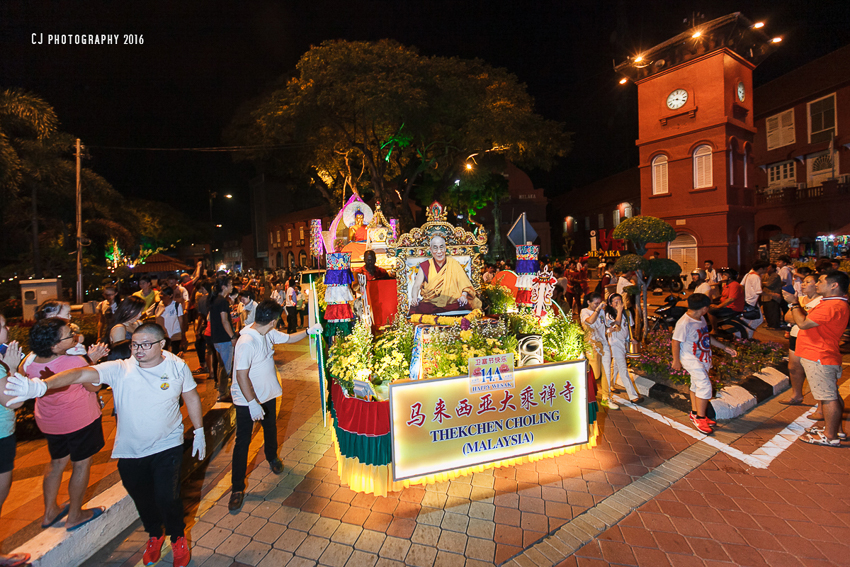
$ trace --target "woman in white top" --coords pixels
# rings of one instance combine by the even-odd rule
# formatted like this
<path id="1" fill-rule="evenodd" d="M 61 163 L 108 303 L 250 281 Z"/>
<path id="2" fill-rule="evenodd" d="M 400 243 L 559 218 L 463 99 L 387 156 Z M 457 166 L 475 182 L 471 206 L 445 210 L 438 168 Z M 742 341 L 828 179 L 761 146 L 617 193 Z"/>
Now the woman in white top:
<path id="1" fill-rule="evenodd" d="M 607 306 L 605 310 L 605 318 L 612 359 L 612 386 L 615 390 L 618 382 L 623 385 L 631 401 L 636 404 L 644 400 L 639 394 L 628 370 L 626 355 L 630 344 L 633 340 L 631 334 L 635 322 L 626 308 L 621 295 L 615 293 L 610 295 L 607 300 Z"/>
<path id="2" fill-rule="evenodd" d="M 611 398 L 611 393 L 609 387 L 609 378 L 611 374 L 611 352 L 606 333 L 604 310 L 605 304 L 600 293 L 594 292 L 587 295 L 586 300 L 586 307 L 580 312 L 580 322 L 587 332 L 590 348 L 586 353 L 595 378 L 601 378 L 601 405 L 613 409 L 619 409 Z"/>
<path id="3" fill-rule="evenodd" d="M 780 402 L 785 405 L 801 405 L 803 401 L 803 383 L 806 377 L 799 357 L 795 353 L 796 341 L 799 329 L 795 323 L 790 331 L 789 348 L 789 375 L 792 391 L 792 396 L 788 401 Z M 817 305 L 821 300 L 821 296 L 817 294 L 816 289 L 817 276 L 810 273 L 809 268 L 800 268 L 799 273 L 804 270 L 808 273 L 800 285 L 800 293 L 797 300 L 801 309 L 808 311 Z M 789 310 L 785 317 L 786 321 L 793 324 L 794 322 Z M 816 415 L 820 412 L 816 410 Z"/>

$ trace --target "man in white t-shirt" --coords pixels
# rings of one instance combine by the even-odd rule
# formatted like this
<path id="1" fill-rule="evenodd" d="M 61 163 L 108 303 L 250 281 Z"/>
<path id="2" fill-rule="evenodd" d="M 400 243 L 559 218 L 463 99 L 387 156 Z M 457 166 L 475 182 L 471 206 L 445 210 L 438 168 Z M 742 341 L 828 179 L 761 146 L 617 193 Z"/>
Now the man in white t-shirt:
<path id="1" fill-rule="evenodd" d="M 187 321 L 183 305 L 174 299 L 174 292 L 172 288 L 166 287 L 160 293 L 160 302 L 154 307 L 154 316 L 157 324 L 161 326 L 165 331 L 170 343 L 171 352 L 178 355 L 189 347 L 186 334 Z"/>
<path id="2" fill-rule="evenodd" d="M 281 383 L 274 363 L 274 345 L 301 341 L 308 333 L 317 334 L 323 329 L 317 324 L 306 331 L 290 334 L 279 332 L 274 328 L 283 310 L 279 304 L 272 300 L 266 300 L 257 305 L 253 324 L 242 329 L 235 349 L 234 378 L 231 388 L 231 395 L 236 411 L 236 438 L 233 453 L 232 476 L 232 491 L 228 506 L 231 512 L 239 510 L 243 504 L 248 454 L 255 420 L 261 421 L 264 435 L 264 453 L 274 474 L 283 473 L 283 465 L 277 453 L 276 419 L 277 415 L 276 400 L 282 393 Z"/>
<path id="3" fill-rule="evenodd" d="M 706 275 L 705 279 L 707 283 L 711 285 L 720 284 L 720 278 L 718 273 L 714 268 L 714 264 L 712 260 L 706 260 L 704 263 L 704 270 Z"/>
<path id="4" fill-rule="evenodd" d="M 183 451 L 183 427 L 179 401 L 182 396 L 194 429 L 193 455 L 203 460 L 206 454 L 201 402 L 191 372 L 183 360 L 164 350 L 165 332 L 157 323 L 144 323 L 134 331 L 131 341 L 132 358 L 64 371 L 44 380 L 15 376 L 8 379 L 6 393 L 17 396 L 10 403 L 43 396 L 47 391 L 79 383 L 106 384 L 112 386 L 115 411 L 119 416 L 112 457 L 118 459 L 117 467 L 122 483 L 134 502 L 149 538 L 142 560 L 145 565 L 151 565 L 159 560 L 166 535 L 170 537 L 175 567 L 187 567 L 191 557 L 188 543 L 184 537 L 185 522 L 180 487 L 180 475 Z"/>
<path id="5" fill-rule="evenodd" d="M 239 294 L 239 313 L 241 324 L 243 329 L 254 323 L 255 319 L 256 308 L 258 304 L 254 299 L 254 292 L 249 289 L 244 289 Z"/>
<path id="6" fill-rule="evenodd" d="M 617 293 L 621 295 L 621 296 L 625 294 L 625 289 L 630 286 L 634 285 L 632 281 L 628 278 L 633 277 L 634 272 L 626 272 L 620 274 L 617 283 Z"/>

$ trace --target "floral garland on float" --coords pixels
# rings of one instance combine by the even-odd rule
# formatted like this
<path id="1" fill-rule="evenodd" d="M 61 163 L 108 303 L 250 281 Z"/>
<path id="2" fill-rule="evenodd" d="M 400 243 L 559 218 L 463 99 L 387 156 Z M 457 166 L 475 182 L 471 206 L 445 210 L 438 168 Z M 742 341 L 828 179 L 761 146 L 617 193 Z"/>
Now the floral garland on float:
<path id="1" fill-rule="evenodd" d="M 533 285 L 523 306 L 508 287 L 480 283 L 480 255 L 486 252 L 486 233 L 473 234 L 448 224 L 441 206 L 437 202 L 428 209 L 428 222 L 388 244 L 387 255 L 394 258 L 399 309 L 391 323 L 377 330 L 364 319 L 336 329 L 326 356 L 330 414 L 340 477 L 352 490 L 382 495 L 415 484 L 437 482 L 493 467 L 513 465 L 568 454 L 597 443 L 595 390 L 586 375 L 584 332 L 580 325 L 562 315 L 551 301 L 552 274 L 536 272 L 531 278 Z M 344 260 L 330 256 L 325 280 L 326 320 L 336 324 L 351 311 L 341 306 L 351 292 L 330 290 L 344 284 Z"/>

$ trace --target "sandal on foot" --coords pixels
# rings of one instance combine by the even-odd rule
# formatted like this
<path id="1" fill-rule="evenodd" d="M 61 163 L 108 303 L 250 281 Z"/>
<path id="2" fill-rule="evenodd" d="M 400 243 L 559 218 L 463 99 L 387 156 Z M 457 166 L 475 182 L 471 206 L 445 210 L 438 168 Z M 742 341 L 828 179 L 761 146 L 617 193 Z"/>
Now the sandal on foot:
<path id="1" fill-rule="evenodd" d="M 92 508 L 92 517 L 82 522 L 70 527 L 65 528 L 69 532 L 74 531 L 91 522 L 98 518 L 105 513 L 105 507 L 98 507 L 96 508 Z"/>
<path id="2" fill-rule="evenodd" d="M 813 407 L 811 406 L 803 403 L 803 399 L 795 401 L 795 400 L 780 401 L 778 402 L 782 405 L 791 406 L 798 406 Z"/>
<path id="3" fill-rule="evenodd" d="M 46 529 L 53 526 L 67 515 L 69 511 L 70 504 L 66 504 L 54 518 L 53 520 L 46 524 L 41 524 L 42 529 Z"/>
<path id="4" fill-rule="evenodd" d="M 813 426 L 805 430 L 805 432 L 811 435 L 815 435 L 819 433 L 824 433 L 825 429 L 822 427 L 817 426 Z M 846 440 L 847 436 L 845 432 L 837 432 L 837 436 L 839 440 Z"/>
<path id="5" fill-rule="evenodd" d="M 8 555 L 0 555 L 0 566 L 5 567 L 22 567 L 30 562 L 31 555 L 27 553 L 16 553 Z"/>
<path id="6" fill-rule="evenodd" d="M 826 446 L 833 447 L 840 447 L 841 440 L 839 439 L 830 440 L 826 436 L 819 432 L 814 435 L 812 434 L 807 434 L 804 436 L 800 437 L 801 441 L 809 444 Z"/>

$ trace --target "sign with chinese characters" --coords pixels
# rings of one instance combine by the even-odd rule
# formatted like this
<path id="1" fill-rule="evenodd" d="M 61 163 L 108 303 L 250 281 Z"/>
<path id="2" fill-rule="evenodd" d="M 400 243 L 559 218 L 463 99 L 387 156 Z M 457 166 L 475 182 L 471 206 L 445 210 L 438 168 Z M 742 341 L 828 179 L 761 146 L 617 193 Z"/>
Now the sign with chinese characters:
<path id="1" fill-rule="evenodd" d="M 514 354 L 504 354 L 470 358 L 468 362 L 469 374 L 469 394 L 485 393 L 491 391 L 512 389 L 516 386 L 513 374 L 514 368 Z"/>
<path id="2" fill-rule="evenodd" d="M 389 389 L 393 460 L 393 476 L 395 481 L 419 477 L 586 443 L 589 439 L 586 376 L 586 362 L 582 360 L 516 369 L 513 373 L 513 386 L 503 389 L 473 392 L 473 377 L 464 376 L 393 383 Z"/>

